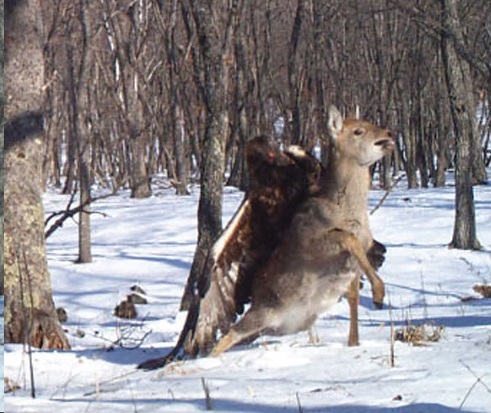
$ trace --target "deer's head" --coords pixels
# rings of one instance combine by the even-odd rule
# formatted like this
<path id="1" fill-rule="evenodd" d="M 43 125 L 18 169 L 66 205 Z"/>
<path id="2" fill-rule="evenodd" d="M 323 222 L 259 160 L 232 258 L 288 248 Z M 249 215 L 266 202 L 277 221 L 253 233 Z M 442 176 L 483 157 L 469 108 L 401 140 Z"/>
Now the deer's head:
<path id="1" fill-rule="evenodd" d="M 369 166 L 379 160 L 394 149 L 395 143 L 389 130 L 378 127 L 366 121 L 355 119 L 344 119 L 338 109 L 331 105 L 328 114 L 328 128 L 331 140 L 331 148 L 337 157 L 354 160 L 361 166 Z"/>

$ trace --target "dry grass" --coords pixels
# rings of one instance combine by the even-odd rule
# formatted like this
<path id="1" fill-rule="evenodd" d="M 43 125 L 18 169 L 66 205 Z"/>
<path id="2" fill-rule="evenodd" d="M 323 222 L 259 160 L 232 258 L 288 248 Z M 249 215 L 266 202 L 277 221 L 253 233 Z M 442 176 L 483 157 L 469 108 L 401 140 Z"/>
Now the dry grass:
<path id="1" fill-rule="evenodd" d="M 14 393 L 21 388 L 18 384 L 9 378 L 8 377 L 4 377 L 4 393 Z"/>
<path id="2" fill-rule="evenodd" d="M 420 325 L 415 325 L 408 323 L 406 326 L 396 329 L 394 333 L 394 340 L 412 344 L 416 346 L 421 346 L 427 344 L 425 343 L 438 342 L 443 338 L 445 329 L 443 325 L 439 325 L 430 322 L 426 322 Z"/>

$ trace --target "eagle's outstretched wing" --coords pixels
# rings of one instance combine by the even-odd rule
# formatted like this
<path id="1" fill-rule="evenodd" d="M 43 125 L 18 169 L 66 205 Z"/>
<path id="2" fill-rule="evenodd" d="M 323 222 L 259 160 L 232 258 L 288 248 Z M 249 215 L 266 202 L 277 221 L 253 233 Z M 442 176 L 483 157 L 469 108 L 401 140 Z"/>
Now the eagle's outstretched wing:
<path id="1" fill-rule="evenodd" d="M 249 187 L 244 200 L 240 207 L 212 248 L 203 272 L 198 282 L 198 289 L 200 296 L 198 314 L 194 333 L 189 335 L 184 344 L 184 351 L 189 355 L 208 354 L 216 342 L 217 330 L 226 333 L 249 301 L 252 285 L 257 270 L 265 264 L 283 236 L 297 207 L 308 195 L 317 190 L 316 185 L 321 174 L 321 165 L 316 159 L 299 149 L 282 152 L 272 139 L 260 135 L 248 143 L 246 149 L 246 159 L 249 177 Z"/>
<path id="2" fill-rule="evenodd" d="M 176 346 L 166 357 L 142 363 L 139 367 L 146 369 L 157 368 L 182 355 L 195 356 L 199 354 L 208 354 L 215 343 L 218 330 L 226 334 L 238 315 L 242 313 L 245 305 L 249 302 L 252 284 L 257 271 L 269 258 L 288 226 L 294 213 L 303 200 L 318 190 L 318 184 L 322 169 L 320 162 L 299 148 L 290 149 L 283 152 L 273 140 L 262 135 L 251 140 L 246 147 L 246 159 L 249 177 L 249 188 L 241 205 L 213 246 L 198 281 L 198 294 L 190 307 L 186 321 Z"/>

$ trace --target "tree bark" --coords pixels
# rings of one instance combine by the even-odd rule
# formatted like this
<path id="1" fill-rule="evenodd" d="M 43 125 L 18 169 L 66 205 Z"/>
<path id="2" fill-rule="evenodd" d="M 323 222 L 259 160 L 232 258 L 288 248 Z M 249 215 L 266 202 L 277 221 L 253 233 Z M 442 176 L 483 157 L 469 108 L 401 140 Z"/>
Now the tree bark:
<path id="1" fill-rule="evenodd" d="M 230 48 L 230 30 L 232 26 L 232 13 L 234 9 L 234 4 L 226 12 L 227 16 L 223 16 L 212 1 L 200 2 L 192 1 L 191 7 L 197 30 L 200 52 L 202 57 L 204 76 L 204 97 L 206 112 L 206 119 L 201 168 L 201 189 L 198 210 L 198 238 L 196 250 L 184 294 L 181 301 L 181 310 L 188 309 L 193 299 L 197 280 L 202 271 L 208 254 L 214 242 L 218 237 L 222 229 L 222 191 L 224 180 L 225 146 L 228 122 L 226 101 L 228 86 L 228 72 L 227 61 Z M 225 19 L 226 24 L 220 24 L 219 19 Z"/>
<path id="2" fill-rule="evenodd" d="M 133 127 L 128 128 L 132 131 L 129 137 L 131 144 L 132 159 L 131 166 L 131 177 L 130 181 L 131 191 L 131 198 L 140 199 L 150 197 L 152 193 L 150 183 L 150 179 L 145 158 L 145 154 L 146 146 L 141 133 L 135 131 Z"/>
<path id="3" fill-rule="evenodd" d="M 0 174 L 1 196 L 0 204 L 1 210 L 1 220 L 0 222 L 2 235 L 4 231 L 4 86 L 3 82 L 4 64 L 4 4 L 3 1 L 0 7 L 1 19 L 1 39 L 2 47 L 0 51 L 0 58 L 1 72 L 2 76 L 0 80 L 0 98 L 1 134 L 1 142 L 0 155 L 1 167 Z M 0 282 L 0 295 L 4 295 L 4 250 L 3 237 L 0 254 L 1 267 L 2 271 Z"/>
<path id="4" fill-rule="evenodd" d="M 90 191 L 91 182 L 88 157 L 86 149 L 82 149 L 82 153 L 79 154 L 79 175 L 80 197 L 80 204 L 81 210 L 79 218 L 78 230 L 79 252 L 77 263 L 88 263 L 92 262 L 91 233 L 90 215 L 91 209 L 91 189 Z"/>
<path id="5" fill-rule="evenodd" d="M 173 117 L 174 139 L 174 153 L 176 168 L 176 176 L 177 180 L 174 185 L 176 189 L 176 195 L 189 195 L 188 184 L 188 177 L 189 165 L 188 165 L 186 149 L 188 145 L 187 135 L 185 129 L 185 123 L 183 110 L 181 108 L 176 99 L 176 106 L 172 109 L 174 112 Z"/>
<path id="6" fill-rule="evenodd" d="M 301 55 L 300 47 L 302 28 L 305 24 L 308 18 L 309 2 L 306 0 L 298 0 L 296 12 L 291 34 L 288 52 L 288 77 L 290 100 L 291 120 L 289 141 L 295 144 L 300 144 L 303 140 L 302 117 L 302 112 L 301 97 L 303 85 L 302 84 L 302 67 L 300 66 L 302 54 Z"/>
<path id="7" fill-rule="evenodd" d="M 21 2 L 6 1 L 6 32 L 10 34 L 6 50 L 5 79 L 7 100 L 5 104 L 5 172 L 6 176 L 5 195 L 5 226 L 4 239 L 5 261 L 5 341 L 13 343 L 28 343 L 35 347 L 65 349 L 70 347 L 57 318 L 52 297 L 51 283 L 47 265 L 44 237 L 44 218 L 41 194 L 41 169 L 43 161 L 43 148 L 44 142 L 42 138 L 44 119 L 40 109 L 42 105 L 43 67 L 41 11 L 41 2 L 32 0 Z"/>
<path id="8" fill-rule="evenodd" d="M 405 149 L 404 165 L 407 177 L 408 189 L 414 189 L 418 188 L 416 157 L 416 142 L 414 130 L 411 126 L 409 103 L 407 102 L 401 89 L 400 95 L 401 107 L 399 111 L 399 120 L 400 128 Z"/>
<path id="9" fill-rule="evenodd" d="M 247 186 L 247 173 L 245 163 L 245 146 L 249 137 L 249 124 L 247 110 L 247 72 L 249 69 L 246 56 L 245 31 L 243 19 L 240 19 L 235 29 L 235 40 L 234 44 L 235 64 L 235 75 L 234 110 L 236 118 L 235 134 L 235 139 L 231 139 L 231 144 L 235 146 L 235 156 L 231 168 L 230 176 L 227 182 L 227 185 L 235 186 L 244 191 Z"/>
<path id="10" fill-rule="evenodd" d="M 456 161 L 455 176 L 456 182 L 454 231 L 451 246 L 460 249 L 481 249 L 476 233 L 475 208 L 472 181 L 473 162 L 475 152 L 473 146 L 477 140 L 475 120 L 475 107 L 472 95 L 473 87 L 469 64 L 458 56 L 455 45 L 443 31 L 442 34 L 442 51 L 450 108 L 453 124 L 453 128 L 456 141 Z M 457 0 L 441 0 L 443 21 L 444 27 L 448 27 L 458 36 L 462 34 L 457 8 Z"/>
<path id="11" fill-rule="evenodd" d="M 449 164 L 448 155 L 447 157 L 449 144 L 448 139 L 448 126 L 445 121 L 444 106 L 446 106 L 444 85 L 439 84 L 436 91 L 437 99 L 437 103 L 435 108 L 437 141 L 437 158 L 436 173 L 434 183 L 434 187 L 441 187 L 445 186 L 446 180 L 446 172 Z"/>

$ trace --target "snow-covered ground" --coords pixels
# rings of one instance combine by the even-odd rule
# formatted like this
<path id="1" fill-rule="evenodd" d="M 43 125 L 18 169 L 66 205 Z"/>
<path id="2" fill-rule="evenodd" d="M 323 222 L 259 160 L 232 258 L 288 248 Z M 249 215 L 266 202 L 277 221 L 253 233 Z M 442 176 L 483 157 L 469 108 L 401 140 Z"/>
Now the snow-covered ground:
<path id="1" fill-rule="evenodd" d="M 173 364 L 161 371 L 145 372 L 134 370 L 138 362 L 165 354 L 176 340 L 184 318 L 177 310 L 195 248 L 196 228 L 197 188 L 190 197 L 176 197 L 170 190 L 157 190 L 151 199 L 133 200 L 124 192 L 96 203 L 92 209 L 106 215 L 92 214 L 94 263 L 83 265 L 74 264 L 77 254 L 77 228 L 69 221 L 48 240 L 48 255 L 56 304 L 68 310 L 68 321 L 65 325 L 73 350 L 65 352 L 34 351 L 33 356 L 36 398 L 31 400 L 28 356 L 21 345 L 5 345 L 5 376 L 21 388 L 5 395 L 5 411 L 41 413 L 195 412 L 209 409 L 219 412 L 278 412 L 383 413 L 390 411 L 413 413 L 491 412 L 491 300 L 482 298 L 471 288 L 477 284 L 491 284 L 491 186 L 475 187 L 479 239 L 485 249 L 479 252 L 452 250 L 446 247 L 452 236 L 454 188 L 406 191 L 402 181 L 371 219 L 373 233 L 388 246 L 387 260 L 380 271 L 388 290 L 386 309 L 377 310 L 372 307 L 368 284 L 363 288 L 360 310 L 360 347 L 347 348 L 348 324 L 348 305 L 343 299 L 315 324 L 320 344 L 308 345 L 307 333 L 279 338 L 265 337 L 250 345 L 237 348 L 215 359 L 206 358 Z M 394 347 L 395 366 L 390 365 L 391 324 L 395 330 L 408 324 L 418 325 L 425 322 L 444 327 L 442 340 L 417 346 L 397 341 Z M 146 291 L 149 305 L 138 305 L 138 318 L 131 322 L 113 317 L 113 309 L 136 283 Z M 225 222 L 240 202 L 242 193 L 226 187 L 224 202 Z M 67 201 L 66 197 L 50 191 L 45 198 L 46 213 L 63 209 Z M 372 208 L 384 192 L 372 191 L 369 197 Z"/>

